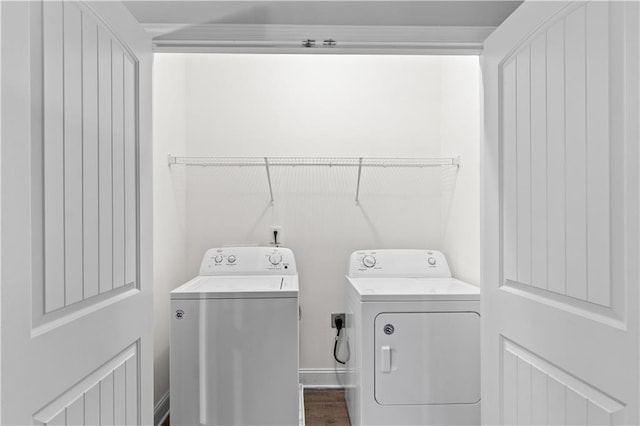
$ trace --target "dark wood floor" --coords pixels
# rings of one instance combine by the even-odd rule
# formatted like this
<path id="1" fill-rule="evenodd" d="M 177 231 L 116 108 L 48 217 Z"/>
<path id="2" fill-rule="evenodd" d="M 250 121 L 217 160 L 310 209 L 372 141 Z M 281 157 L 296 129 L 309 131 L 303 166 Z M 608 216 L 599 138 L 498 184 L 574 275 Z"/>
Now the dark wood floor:
<path id="1" fill-rule="evenodd" d="M 326 425 L 345 426 L 350 426 L 350 423 L 346 406 L 343 390 L 321 389 L 308 389 L 304 391 L 305 419 L 306 426 L 322 426 Z M 162 424 L 162 426 L 170 426 L 170 419 L 168 416 Z"/>
<path id="2" fill-rule="evenodd" d="M 320 426 L 325 425 L 350 426 L 350 422 L 344 397 L 344 390 L 308 389 L 304 390 L 305 420 L 307 426 Z"/>

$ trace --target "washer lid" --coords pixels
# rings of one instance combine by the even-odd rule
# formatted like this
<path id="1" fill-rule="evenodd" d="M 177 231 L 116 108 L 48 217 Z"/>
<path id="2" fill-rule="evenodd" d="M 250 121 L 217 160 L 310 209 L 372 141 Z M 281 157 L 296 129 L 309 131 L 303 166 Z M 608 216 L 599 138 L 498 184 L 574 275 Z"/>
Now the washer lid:
<path id="1" fill-rule="evenodd" d="M 250 298 L 298 298 L 298 284 L 297 275 L 282 276 L 272 275 L 270 276 L 199 276 L 172 291 L 171 300 L 196 299 L 227 299 Z"/>
<path id="2" fill-rule="evenodd" d="M 460 300 L 475 301 L 480 300 L 480 288 L 453 278 L 347 278 L 348 282 L 356 292 L 361 301 L 413 301 L 436 300 Z"/>

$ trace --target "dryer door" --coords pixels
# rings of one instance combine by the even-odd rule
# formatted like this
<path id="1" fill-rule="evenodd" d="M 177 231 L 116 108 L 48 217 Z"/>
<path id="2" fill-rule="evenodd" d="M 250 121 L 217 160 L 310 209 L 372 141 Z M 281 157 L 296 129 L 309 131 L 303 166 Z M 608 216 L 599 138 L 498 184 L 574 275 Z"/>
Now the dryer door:
<path id="1" fill-rule="evenodd" d="M 480 318 L 477 312 L 432 312 L 428 313 L 380 313 L 375 320 L 375 399 L 380 405 L 452 404 L 475 403 L 480 400 Z"/>

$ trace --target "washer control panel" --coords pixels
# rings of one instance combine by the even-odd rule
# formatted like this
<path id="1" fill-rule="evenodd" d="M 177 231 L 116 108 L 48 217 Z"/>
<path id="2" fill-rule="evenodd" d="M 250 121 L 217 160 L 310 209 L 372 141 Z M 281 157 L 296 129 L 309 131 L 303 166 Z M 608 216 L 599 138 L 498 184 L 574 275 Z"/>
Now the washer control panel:
<path id="1" fill-rule="evenodd" d="M 226 247 L 224 248 L 212 248 L 208 250 L 203 257 L 200 270 L 200 275 L 267 275 L 271 274 L 284 275 L 295 275 L 297 272 L 294 256 L 291 250 L 286 248 L 256 247 Z"/>
<path id="2" fill-rule="evenodd" d="M 384 249 L 382 250 L 368 250 L 356 251 L 351 255 L 347 275 L 351 277 L 425 277 L 442 278 L 451 277 L 451 273 L 445 257 L 441 252 L 434 250 Z"/>

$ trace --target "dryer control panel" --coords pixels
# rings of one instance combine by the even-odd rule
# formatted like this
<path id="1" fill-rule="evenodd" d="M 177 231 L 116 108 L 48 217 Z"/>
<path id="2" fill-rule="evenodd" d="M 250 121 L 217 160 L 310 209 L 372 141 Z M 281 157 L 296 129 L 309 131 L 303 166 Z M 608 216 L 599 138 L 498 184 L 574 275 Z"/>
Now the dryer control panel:
<path id="1" fill-rule="evenodd" d="M 275 248 L 267 247 L 227 247 L 223 248 L 212 248 L 208 250 L 203 257 L 200 270 L 200 275 L 208 276 L 213 275 L 268 275 L 272 274 L 281 275 L 294 275 L 297 273 L 294 255 L 290 249 L 279 247 Z"/>
<path id="2" fill-rule="evenodd" d="M 381 250 L 363 250 L 352 253 L 349 263 L 347 275 L 351 277 L 399 277 L 434 278 L 447 278 L 452 276 L 446 259 L 443 253 L 435 250 L 405 249 L 383 249 Z"/>

